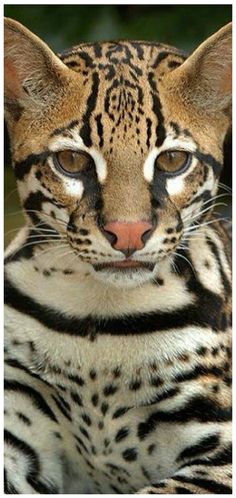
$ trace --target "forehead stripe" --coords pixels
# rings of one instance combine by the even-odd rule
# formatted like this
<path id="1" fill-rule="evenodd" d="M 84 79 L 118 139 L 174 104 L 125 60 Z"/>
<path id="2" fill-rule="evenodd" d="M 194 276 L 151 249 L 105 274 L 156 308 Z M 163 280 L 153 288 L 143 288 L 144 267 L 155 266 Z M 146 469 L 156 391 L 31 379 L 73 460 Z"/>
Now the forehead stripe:
<path id="1" fill-rule="evenodd" d="M 151 89 L 152 89 L 151 94 L 153 102 L 153 106 L 152 107 L 153 111 L 157 118 L 156 134 L 157 138 L 156 141 L 156 145 L 159 146 L 163 143 L 166 137 L 166 132 L 164 126 L 164 118 L 161 111 L 162 108 L 160 100 L 158 94 L 158 92 L 154 78 L 154 74 L 155 73 L 151 72 L 148 75 L 148 79 Z"/>
<path id="2" fill-rule="evenodd" d="M 103 128 L 102 119 L 102 115 L 101 113 L 95 117 L 96 122 L 97 126 L 97 131 L 99 138 L 99 146 L 102 147 L 104 143 L 103 134 Z"/>
<path id="3" fill-rule="evenodd" d="M 94 72 L 92 76 L 92 82 L 93 80 L 91 92 L 87 100 L 87 107 L 82 119 L 84 124 L 83 125 L 80 131 L 80 135 L 84 142 L 87 147 L 90 147 L 92 144 L 91 136 L 91 132 L 90 117 L 96 106 L 97 96 L 98 96 L 99 80 L 98 73 Z"/>

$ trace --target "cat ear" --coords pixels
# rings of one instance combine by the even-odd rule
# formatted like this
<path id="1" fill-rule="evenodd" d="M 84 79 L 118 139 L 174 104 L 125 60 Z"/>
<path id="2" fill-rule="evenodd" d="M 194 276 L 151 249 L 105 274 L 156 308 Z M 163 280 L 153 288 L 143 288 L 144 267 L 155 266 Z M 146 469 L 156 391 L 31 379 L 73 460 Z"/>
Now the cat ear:
<path id="1" fill-rule="evenodd" d="M 202 43 L 182 65 L 169 74 L 170 78 L 173 78 L 172 84 L 178 86 L 178 93 L 191 104 L 207 111 L 214 112 L 230 109 L 232 89 L 232 23 L 229 23 Z"/>
<path id="2" fill-rule="evenodd" d="M 4 77 L 6 108 L 10 113 L 17 108 L 23 108 L 39 106 L 50 103 L 65 82 L 67 75 L 70 71 L 50 49 L 45 43 L 18 22 L 9 18 L 5 18 L 4 27 Z"/>

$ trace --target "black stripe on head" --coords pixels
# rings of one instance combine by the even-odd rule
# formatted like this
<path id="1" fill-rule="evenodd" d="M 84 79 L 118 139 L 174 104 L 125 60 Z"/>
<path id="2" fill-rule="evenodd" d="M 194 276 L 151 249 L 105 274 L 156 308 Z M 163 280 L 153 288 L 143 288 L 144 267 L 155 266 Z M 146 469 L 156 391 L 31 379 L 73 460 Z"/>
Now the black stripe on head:
<path id="1" fill-rule="evenodd" d="M 43 152 L 38 154 L 31 154 L 26 157 L 23 161 L 17 162 L 15 164 L 14 170 L 16 178 L 19 180 L 23 180 L 25 176 L 29 173 L 32 167 L 32 166 L 36 165 L 40 163 L 44 164 L 50 154 L 51 153 L 47 150 Z"/>
<path id="2" fill-rule="evenodd" d="M 97 127 L 97 131 L 99 139 L 99 146 L 102 147 L 104 143 L 103 132 L 102 115 L 101 113 L 97 115 L 95 119 L 96 121 Z"/>
<path id="3" fill-rule="evenodd" d="M 88 98 L 86 106 L 86 110 L 83 116 L 82 120 L 84 124 L 81 128 L 80 133 L 80 135 L 86 146 L 89 147 L 92 145 L 91 134 L 91 128 L 90 121 L 91 115 L 95 108 L 98 94 L 99 82 L 99 77 L 97 72 L 94 72 L 92 76 L 92 85 L 91 92 Z"/>
<path id="4" fill-rule="evenodd" d="M 147 134 L 147 138 L 146 143 L 148 150 L 150 147 L 150 142 L 152 131 L 152 122 L 150 118 L 146 118 Z"/>
<path id="5" fill-rule="evenodd" d="M 63 134 L 71 130 L 79 124 L 79 122 L 76 118 L 75 120 L 73 120 L 67 125 L 56 129 L 51 133 L 50 137 Z"/>
<path id="6" fill-rule="evenodd" d="M 159 53 L 156 58 L 152 66 L 150 66 L 154 69 L 156 69 L 160 63 L 164 60 L 170 55 L 171 55 L 170 52 L 164 51 L 163 51 Z"/>
<path id="7" fill-rule="evenodd" d="M 163 115 L 161 111 L 162 110 L 162 106 L 158 95 L 158 92 L 154 78 L 154 74 L 155 73 L 151 72 L 148 75 L 148 79 L 150 86 L 152 90 L 151 94 L 153 102 L 153 106 L 152 107 L 153 111 L 157 118 L 156 137 L 156 146 L 161 146 L 164 141 L 166 137 L 166 131 L 164 127 L 164 119 Z"/>

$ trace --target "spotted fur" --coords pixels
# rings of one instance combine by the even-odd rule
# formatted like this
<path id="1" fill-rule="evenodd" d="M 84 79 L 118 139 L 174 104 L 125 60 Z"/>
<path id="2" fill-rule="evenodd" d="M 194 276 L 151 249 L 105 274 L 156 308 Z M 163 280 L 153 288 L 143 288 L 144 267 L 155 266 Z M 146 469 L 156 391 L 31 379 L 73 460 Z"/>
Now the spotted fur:
<path id="1" fill-rule="evenodd" d="M 212 215 L 223 160 L 222 153 L 223 142 L 230 123 L 230 25 L 226 26 L 206 41 L 188 59 L 175 48 L 152 42 L 121 41 L 78 45 L 56 57 L 44 43 L 17 22 L 7 19 L 5 28 L 6 115 L 10 137 L 13 162 L 26 223 L 6 251 L 5 318 L 6 392 L 5 411 L 5 493 L 16 494 L 98 493 L 203 494 L 231 494 L 231 351 L 230 326 L 231 303 L 230 240 L 223 224 Z M 104 225 L 118 220 L 125 223 L 152 220 L 153 230 L 143 247 L 129 258 L 140 262 L 140 267 L 121 270 L 108 264 L 127 259 L 104 235 Z M 90 155 L 91 161 L 75 179 L 56 168 L 55 153 L 66 149 L 82 150 Z M 190 158 L 187 168 L 173 174 L 159 171 L 154 161 L 162 152 L 173 149 L 187 151 Z"/>

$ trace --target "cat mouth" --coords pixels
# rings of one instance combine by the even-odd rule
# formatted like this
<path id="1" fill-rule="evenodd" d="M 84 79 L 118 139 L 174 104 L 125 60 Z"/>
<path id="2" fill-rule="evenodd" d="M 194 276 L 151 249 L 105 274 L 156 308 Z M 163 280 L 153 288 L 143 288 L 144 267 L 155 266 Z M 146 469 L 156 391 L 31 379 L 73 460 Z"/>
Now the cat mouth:
<path id="1" fill-rule="evenodd" d="M 126 271 L 132 269 L 130 270 L 140 269 L 144 270 L 153 271 L 155 265 L 154 263 L 150 263 L 132 260 L 121 260 L 123 261 L 118 261 L 106 263 L 102 263 L 93 265 L 95 270 L 97 271 L 108 270 L 112 271 L 113 270 L 119 270 Z"/>

